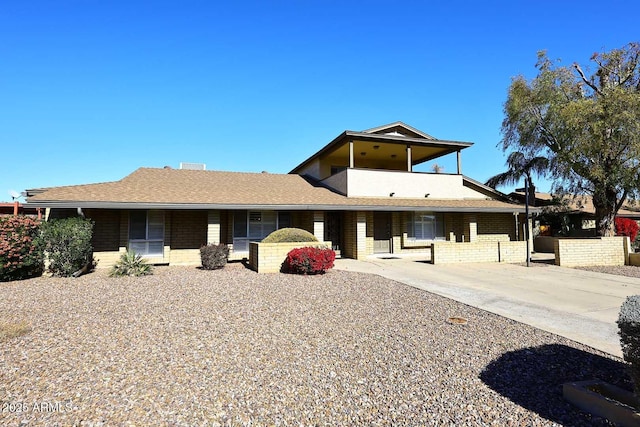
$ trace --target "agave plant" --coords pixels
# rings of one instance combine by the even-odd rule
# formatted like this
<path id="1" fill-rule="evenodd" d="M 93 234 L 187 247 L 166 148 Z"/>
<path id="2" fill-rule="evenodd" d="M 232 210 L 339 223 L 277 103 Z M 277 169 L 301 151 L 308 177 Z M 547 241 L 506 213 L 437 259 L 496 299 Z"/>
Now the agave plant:
<path id="1" fill-rule="evenodd" d="M 140 254 L 138 254 L 133 251 L 128 251 L 123 253 L 120 258 L 112 268 L 109 275 L 113 277 L 132 276 L 140 276 L 152 274 L 152 266 L 147 263 Z"/>

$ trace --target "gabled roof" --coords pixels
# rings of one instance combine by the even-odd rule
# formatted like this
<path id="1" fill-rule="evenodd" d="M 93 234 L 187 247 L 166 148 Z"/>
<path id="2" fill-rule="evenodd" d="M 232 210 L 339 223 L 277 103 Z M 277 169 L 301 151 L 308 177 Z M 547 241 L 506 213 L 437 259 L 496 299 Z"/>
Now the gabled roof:
<path id="1" fill-rule="evenodd" d="M 416 165 L 469 147 L 474 143 L 460 141 L 440 140 L 433 137 L 401 122 L 397 122 L 359 132 L 347 130 L 343 132 L 322 148 L 290 171 L 291 174 L 299 173 L 310 163 L 317 159 L 340 149 L 351 141 L 356 141 L 362 143 L 378 143 L 399 144 L 405 146 L 410 145 L 416 149 L 413 155 L 412 164 Z M 420 154 L 421 149 L 425 154 Z"/>
<path id="2" fill-rule="evenodd" d="M 398 121 L 393 123 L 369 129 L 362 131 L 363 133 L 378 134 L 388 134 L 411 137 L 416 138 L 422 138 L 430 140 L 436 140 L 436 138 L 406 124 L 400 121 Z"/>
<path id="3" fill-rule="evenodd" d="M 29 196 L 26 206 L 61 208 L 68 207 L 122 209 L 255 209 L 300 210 L 424 210 L 457 212 L 520 212 L 525 209 L 522 205 L 503 200 L 489 199 L 442 200 L 429 198 L 415 199 L 405 199 L 389 197 L 350 198 L 336 193 L 316 182 L 294 174 L 249 173 L 235 172 L 144 168 L 140 168 L 119 181 L 74 186 L 56 187 L 28 191 Z"/>

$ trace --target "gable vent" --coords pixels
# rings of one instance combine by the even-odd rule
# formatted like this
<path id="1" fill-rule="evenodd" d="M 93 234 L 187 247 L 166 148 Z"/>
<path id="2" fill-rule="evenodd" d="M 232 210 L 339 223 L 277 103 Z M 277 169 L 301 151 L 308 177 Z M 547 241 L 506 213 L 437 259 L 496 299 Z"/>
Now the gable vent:
<path id="1" fill-rule="evenodd" d="M 181 162 L 180 165 L 180 169 L 193 170 L 206 170 L 206 164 L 202 163 L 195 163 Z"/>

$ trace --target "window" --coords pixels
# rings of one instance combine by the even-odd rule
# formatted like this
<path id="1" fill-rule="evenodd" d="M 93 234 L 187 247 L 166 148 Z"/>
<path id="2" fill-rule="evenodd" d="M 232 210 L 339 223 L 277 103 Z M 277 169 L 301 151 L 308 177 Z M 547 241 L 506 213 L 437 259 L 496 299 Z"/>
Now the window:
<path id="1" fill-rule="evenodd" d="M 131 211 L 129 215 L 129 249 L 134 252 L 144 256 L 163 256 L 164 238 L 164 213 L 161 211 L 148 211 L 142 210 L 140 211 Z"/>
<path id="2" fill-rule="evenodd" d="M 430 212 L 414 212 L 408 224 L 408 236 L 413 239 L 418 240 L 442 240 L 445 238 L 444 233 L 444 223 L 442 214 Z"/>
<path id="3" fill-rule="evenodd" d="M 290 224 L 290 214 L 287 212 L 278 213 L 274 211 L 251 211 L 242 210 L 234 212 L 233 217 L 234 221 L 233 228 L 233 248 L 234 252 L 249 251 L 249 241 L 260 241 L 272 232 L 279 228 L 279 224 Z"/>

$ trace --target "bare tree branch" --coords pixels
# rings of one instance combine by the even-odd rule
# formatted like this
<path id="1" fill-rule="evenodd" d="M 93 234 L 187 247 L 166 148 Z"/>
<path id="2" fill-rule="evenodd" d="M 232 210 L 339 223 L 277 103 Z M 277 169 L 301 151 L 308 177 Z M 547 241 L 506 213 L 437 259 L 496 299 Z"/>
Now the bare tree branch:
<path id="1" fill-rule="evenodd" d="M 580 75 L 581 79 L 598 94 L 602 96 L 604 95 L 601 90 L 587 79 L 579 64 L 575 63 L 574 62 L 573 66 L 577 71 Z"/>

